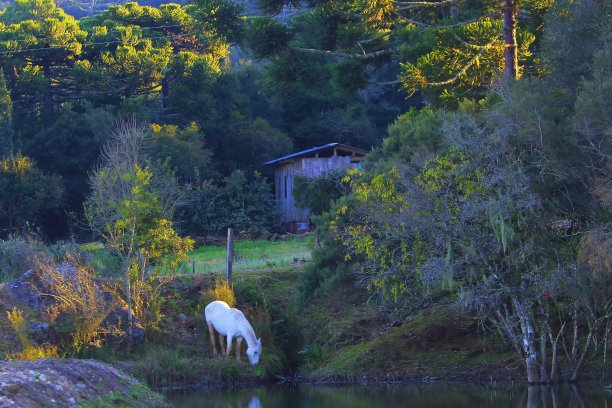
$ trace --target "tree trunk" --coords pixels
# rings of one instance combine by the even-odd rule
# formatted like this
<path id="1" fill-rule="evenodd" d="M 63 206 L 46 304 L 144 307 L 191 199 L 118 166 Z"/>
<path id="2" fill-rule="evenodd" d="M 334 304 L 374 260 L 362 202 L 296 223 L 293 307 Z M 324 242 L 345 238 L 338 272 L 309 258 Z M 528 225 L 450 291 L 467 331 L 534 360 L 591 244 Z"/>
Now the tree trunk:
<path id="1" fill-rule="evenodd" d="M 132 308 L 131 289 L 129 272 L 130 262 L 130 256 L 128 256 L 126 262 L 125 278 L 126 280 L 126 301 L 127 305 L 128 323 L 128 341 L 131 342 L 132 338 Z"/>
<path id="2" fill-rule="evenodd" d="M 547 345 L 546 332 L 543 327 L 541 327 L 540 340 L 540 357 L 541 361 L 540 370 L 540 382 L 548 382 L 547 374 L 546 370 L 547 366 Z"/>
<path id="3" fill-rule="evenodd" d="M 503 19 L 503 37 L 504 41 L 505 77 L 508 82 L 517 78 L 518 78 L 518 51 L 516 35 L 516 21 L 517 9 L 518 9 L 516 0 L 504 0 Z"/>
<path id="4" fill-rule="evenodd" d="M 518 299 L 513 299 L 513 305 L 519 319 L 521 329 L 523 354 L 527 375 L 527 380 L 529 384 L 537 384 L 542 382 L 539 373 L 538 361 L 536 347 L 536 338 L 533 323 L 531 317 L 523 304 Z"/>
<path id="5" fill-rule="evenodd" d="M 590 329 L 585 342 L 584 348 L 579 359 L 573 368 L 572 373 L 570 379 L 571 382 L 576 382 L 580 377 L 584 364 L 587 359 L 587 357 L 590 347 L 592 340 L 593 342 L 594 329 Z"/>
<path id="6" fill-rule="evenodd" d="M 555 383 L 558 379 L 557 348 L 559 339 L 563 332 L 565 325 L 564 321 L 557 335 L 553 340 L 551 329 L 549 325 L 548 328 L 552 349 L 552 358 L 550 372 L 550 381 Z"/>

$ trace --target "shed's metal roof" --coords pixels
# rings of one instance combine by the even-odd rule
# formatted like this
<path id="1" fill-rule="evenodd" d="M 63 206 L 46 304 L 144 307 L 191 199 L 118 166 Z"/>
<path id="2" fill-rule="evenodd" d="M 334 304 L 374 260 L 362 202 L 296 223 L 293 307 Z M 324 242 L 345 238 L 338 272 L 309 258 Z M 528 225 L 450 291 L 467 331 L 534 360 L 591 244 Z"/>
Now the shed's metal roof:
<path id="1" fill-rule="evenodd" d="M 366 154 L 367 152 L 365 150 L 338 143 L 330 143 L 325 145 L 305 150 L 285 156 L 263 163 L 265 165 L 269 165 L 277 163 L 287 159 L 293 158 L 319 151 L 334 147 L 342 147 L 359 152 Z"/>

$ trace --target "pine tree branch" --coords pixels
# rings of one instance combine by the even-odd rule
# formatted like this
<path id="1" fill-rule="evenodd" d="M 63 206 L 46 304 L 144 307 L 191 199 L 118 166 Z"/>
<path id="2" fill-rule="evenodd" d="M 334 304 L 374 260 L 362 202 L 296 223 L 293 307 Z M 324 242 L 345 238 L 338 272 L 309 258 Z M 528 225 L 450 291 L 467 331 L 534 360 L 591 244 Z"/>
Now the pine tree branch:
<path id="1" fill-rule="evenodd" d="M 309 53 L 313 53 L 322 55 L 333 56 L 344 58 L 359 59 L 364 60 L 376 58 L 385 55 L 390 54 L 395 48 L 386 49 L 363 54 L 353 54 L 327 50 L 321 50 L 317 49 L 309 48 L 296 47 L 295 50 Z"/>
<path id="2" fill-rule="evenodd" d="M 447 29 L 454 28 L 466 25 L 480 20 L 482 17 L 475 18 L 471 20 L 461 22 L 453 24 L 445 25 L 435 25 L 429 24 L 412 19 L 398 14 L 403 21 L 403 22 L 412 24 L 423 27 L 437 29 Z"/>
<path id="3" fill-rule="evenodd" d="M 469 68 L 475 64 L 483 53 L 487 50 L 496 47 L 494 44 L 499 38 L 501 35 L 501 33 L 497 34 L 490 43 L 482 47 L 478 53 L 454 76 L 448 80 L 436 82 L 427 82 L 427 86 L 438 86 L 447 85 L 455 82 L 466 73 Z"/>
<path id="4" fill-rule="evenodd" d="M 464 0 L 444 0 L 436 2 L 414 1 L 393 1 L 393 3 L 398 5 L 405 6 L 408 8 L 429 7 L 433 7 L 442 6 L 446 5 L 459 3 Z"/>

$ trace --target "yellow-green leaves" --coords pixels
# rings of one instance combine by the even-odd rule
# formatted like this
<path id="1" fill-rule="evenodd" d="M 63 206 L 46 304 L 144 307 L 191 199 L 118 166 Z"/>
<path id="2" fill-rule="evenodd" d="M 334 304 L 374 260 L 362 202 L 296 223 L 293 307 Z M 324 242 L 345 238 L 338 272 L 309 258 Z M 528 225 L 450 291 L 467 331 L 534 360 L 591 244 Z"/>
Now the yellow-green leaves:
<path id="1" fill-rule="evenodd" d="M 5 172 L 17 174 L 24 173 L 29 170 L 33 167 L 33 161 L 29 157 L 20 155 L 18 156 L 12 156 L 6 159 L 0 160 L 0 169 Z"/>
<path id="2" fill-rule="evenodd" d="M 432 159 L 426 162 L 422 170 L 415 180 L 422 188 L 430 192 L 435 192 L 441 189 L 451 189 L 457 193 L 461 197 L 466 199 L 478 194 L 485 192 L 484 187 L 480 182 L 484 174 L 483 169 L 470 169 L 470 161 L 462 151 L 451 150 L 449 153 L 439 155 Z"/>
<path id="3" fill-rule="evenodd" d="M 173 222 L 165 218 L 160 218 L 155 220 L 152 227 L 147 230 L 140 240 L 141 253 L 145 255 L 151 261 L 157 261 L 156 270 L 160 270 L 164 267 L 168 267 L 172 269 L 176 268 L 180 262 L 188 261 L 187 252 L 193 248 L 195 242 L 189 237 L 181 238 L 173 228 Z"/>

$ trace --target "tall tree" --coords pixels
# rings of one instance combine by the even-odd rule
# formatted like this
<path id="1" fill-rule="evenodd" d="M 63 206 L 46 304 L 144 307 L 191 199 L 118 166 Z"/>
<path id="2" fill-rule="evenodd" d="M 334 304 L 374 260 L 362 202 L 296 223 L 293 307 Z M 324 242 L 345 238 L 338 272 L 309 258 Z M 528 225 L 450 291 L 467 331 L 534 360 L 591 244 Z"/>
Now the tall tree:
<path id="1" fill-rule="evenodd" d="M 193 247 L 193 241 L 188 238 L 180 238 L 173 229 L 171 219 L 177 192 L 169 182 L 155 182 L 153 173 L 147 165 L 147 159 L 144 154 L 143 147 L 148 137 L 148 127 L 133 120 L 118 124 L 110 140 L 103 151 L 104 166 L 93 172 L 90 178 L 92 190 L 86 204 L 86 215 L 92 229 L 100 235 L 108 246 L 123 260 L 126 301 L 128 305 L 128 333 L 131 339 L 133 323 L 132 308 L 142 318 L 143 312 L 142 296 L 148 264 L 153 261 L 158 260 L 169 262 L 174 267 L 179 260 L 184 260 L 187 251 Z"/>
<path id="2" fill-rule="evenodd" d="M 352 59 L 364 66 L 391 62 L 400 66 L 399 81 L 410 95 L 419 90 L 427 90 L 433 101 L 456 105 L 459 99 L 465 96 L 481 96 L 484 90 L 504 74 L 507 79 L 516 79 L 522 73 L 518 62 L 529 56 L 529 47 L 535 38 L 529 33 L 518 29 L 517 20 L 519 8 L 517 1 L 507 0 L 502 4 L 487 1 L 473 2 L 458 0 L 428 1 L 422 2 L 383 0 L 364 2 L 348 0 L 317 3 L 317 9 L 311 12 L 310 22 L 318 28 L 319 36 L 327 40 L 306 47 L 287 41 L 284 47 L 277 47 L 277 51 L 287 47 L 303 52 L 324 55 L 334 59 Z M 279 5 L 287 2 L 271 0 L 269 10 L 277 10 Z M 386 80 L 387 84 L 398 83 L 392 80 Z M 252 26 L 260 31 L 266 27 Z"/>

